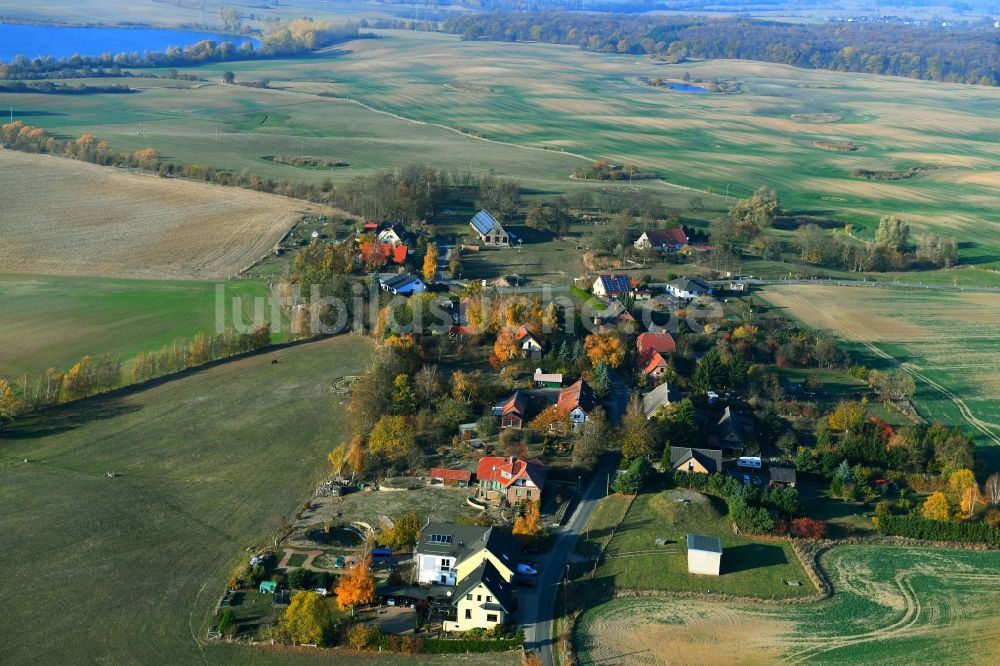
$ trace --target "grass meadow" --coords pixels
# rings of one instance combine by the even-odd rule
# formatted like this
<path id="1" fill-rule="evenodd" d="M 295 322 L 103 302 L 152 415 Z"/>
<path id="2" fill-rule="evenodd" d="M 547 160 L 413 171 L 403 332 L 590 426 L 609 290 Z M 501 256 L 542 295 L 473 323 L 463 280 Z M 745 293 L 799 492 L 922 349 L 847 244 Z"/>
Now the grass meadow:
<path id="1" fill-rule="evenodd" d="M 585 611 L 574 637 L 580 663 L 799 664 L 991 664 L 1000 659 L 997 643 L 988 639 L 1000 629 L 995 609 L 1000 600 L 1000 557 L 997 553 L 870 546 L 840 546 L 824 554 L 820 560 L 833 581 L 834 595 L 827 601 L 802 605 L 769 606 L 684 599 L 619 599 Z"/>
<path id="2" fill-rule="evenodd" d="M 107 353 L 120 357 L 126 365 L 141 351 L 152 352 L 183 338 L 190 338 L 198 332 L 216 333 L 216 288 L 221 285 L 225 291 L 226 323 L 232 325 L 233 297 L 240 296 L 246 324 L 252 323 L 254 299 L 269 297 L 269 291 L 265 283 L 246 280 L 223 282 L 138 280 L 25 275 L 0 275 L 0 301 L 5 305 L 0 312 L 0 376 L 10 379 L 44 372 L 49 366 L 64 371 L 84 355 L 98 356 Z M 270 309 L 265 309 L 264 316 L 270 320 Z M 282 339 L 276 330 L 275 339 Z"/>
<path id="3" fill-rule="evenodd" d="M 599 563 L 574 583 L 582 588 L 580 593 L 600 598 L 615 590 L 680 590 L 729 594 L 750 597 L 782 599 L 809 596 L 816 592 L 788 541 L 756 540 L 733 534 L 725 515 L 725 503 L 720 499 L 688 491 L 641 492 L 630 505 L 627 497 L 612 495 L 601 501 L 587 526 L 577 550 L 590 558 L 603 552 Z M 688 531 L 721 537 L 724 550 L 720 577 L 691 575 L 687 571 L 687 554 L 685 538 Z M 789 586 L 785 580 L 799 580 L 800 586 Z M 657 537 L 665 540 L 665 545 L 657 545 Z"/>
<path id="4" fill-rule="evenodd" d="M 857 357 L 871 367 L 893 367 L 897 361 L 915 377 L 917 388 L 915 403 L 919 413 L 927 419 L 960 426 L 975 436 L 988 470 L 1000 470 L 1000 425 L 997 421 L 1000 405 L 1000 295 L 991 293 L 970 293 L 926 290 L 842 288 L 811 285 L 768 286 L 761 294 L 774 308 L 812 328 L 829 330 L 848 342 Z"/>
<path id="5" fill-rule="evenodd" d="M 0 619 L 5 658 L 13 663 L 103 662 L 108 663 L 241 663 L 270 660 L 273 655 L 202 645 L 209 615 L 225 585 L 226 576 L 246 548 L 265 543 L 308 497 L 325 463 L 325 454 L 343 436 L 343 398 L 330 391 L 331 379 L 363 370 L 371 345 L 355 337 L 340 337 L 248 357 L 155 383 L 142 390 L 129 390 L 26 417 L 0 432 L 0 503 L 4 508 L 4 538 L 0 543 L 0 566 L 5 574 L 0 599 L 5 611 Z"/>

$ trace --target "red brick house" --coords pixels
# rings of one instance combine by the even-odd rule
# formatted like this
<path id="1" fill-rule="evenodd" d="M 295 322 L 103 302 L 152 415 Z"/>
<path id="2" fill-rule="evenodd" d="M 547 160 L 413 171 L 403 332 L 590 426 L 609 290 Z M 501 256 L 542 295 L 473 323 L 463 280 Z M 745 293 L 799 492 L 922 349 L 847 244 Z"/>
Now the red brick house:
<path id="1" fill-rule="evenodd" d="M 510 457 L 484 457 L 479 460 L 477 471 L 477 481 L 479 485 L 478 497 L 493 501 L 505 500 L 512 504 L 526 500 L 539 501 L 545 484 L 547 469 L 540 461 L 524 461 Z"/>
<path id="2" fill-rule="evenodd" d="M 636 362 L 639 369 L 646 377 L 653 379 L 659 378 L 668 368 L 667 356 L 676 350 L 676 343 L 670 334 L 665 332 L 660 333 L 648 332 L 639 335 L 636 342 L 637 346 Z"/>

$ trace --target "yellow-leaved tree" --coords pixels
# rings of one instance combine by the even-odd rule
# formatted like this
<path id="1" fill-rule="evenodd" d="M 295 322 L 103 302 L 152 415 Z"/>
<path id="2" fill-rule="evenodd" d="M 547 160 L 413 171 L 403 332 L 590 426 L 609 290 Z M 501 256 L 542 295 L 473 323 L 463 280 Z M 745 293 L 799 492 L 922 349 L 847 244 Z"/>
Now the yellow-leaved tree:
<path id="1" fill-rule="evenodd" d="M 407 422 L 406 418 L 402 416 L 383 416 L 376 422 L 369 439 L 369 453 L 384 453 L 389 459 L 396 460 L 402 459 L 409 455 L 415 444 L 414 432 Z"/>
<path id="2" fill-rule="evenodd" d="M 339 476 L 347 462 L 348 447 L 342 444 L 332 450 L 328 455 L 328 461 L 330 464 L 332 472 L 334 476 Z"/>
<path id="3" fill-rule="evenodd" d="M 972 487 L 976 487 L 977 483 L 973 472 L 968 469 L 958 469 L 949 476 L 949 490 L 956 496 L 960 498 L 963 497 L 966 490 Z"/>
<path id="4" fill-rule="evenodd" d="M 341 576 L 336 589 L 337 604 L 340 609 L 351 608 L 352 612 L 356 606 L 371 603 L 374 597 L 375 581 L 370 569 L 371 559 L 370 549 L 366 543 L 360 558 Z"/>
<path id="5" fill-rule="evenodd" d="M 519 355 L 520 349 L 517 344 L 516 334 L 513 328 L 505 327 L 499 333 L 496 340 L 493 352 L 495 357 L 502 363 L 506 363 L 515 358 Z"/>
<path id="6" fill-rule="evenodd" d="M 965 489 L 962 495 L 960 507 L 962 513 L 965 518 L 970 519 L 973 515 L 977 506 L 983 502 L 982 494 L 976 484 Z"/>
<path id="7" fill-rule="evenodd" d="M 438 246 L 434 243 L 428 243 L 426 252 L 424 257 L 423 270 L 422 270 L 424 282 L 429 283 L 433 282 L 437 271 L 439 255 Z"/>
<path id="8" fill-rule="evenodd" d="M 280 626 L 283 632 L 293 643 L 318 645 L 323 641 L 330 624 L 330 614 L 328 606 L 320 596 L 311 591 L 301 591 L 294 594 L 288 607 L 282 616 Z"/>
<path id="9" fill-rule="evenodd" d="M 531 501 L 526 503 L 523 514 L 519 516 L 516 520 L 512 531 L 514 535 L 524 538 L 528 538 L 532 537 L 538 533 L 540 529 L 540 507 L 538 501 Z"/>
<path id="10" fill-rule="evenodd" d="M 4 380 L 0 378 L 0 424 L 11 421 L 18 412 L 18 401 L 10 384 Z"/>
<path id="11" fill-rule="evenodd" d="M 950 508 L 948 500 L 944 493 L 939 491 L 930 495 L 924 503 L 922 509 L 921 514 L 925 519 L 942 521 L 946 521 L 950 520 Z"/>

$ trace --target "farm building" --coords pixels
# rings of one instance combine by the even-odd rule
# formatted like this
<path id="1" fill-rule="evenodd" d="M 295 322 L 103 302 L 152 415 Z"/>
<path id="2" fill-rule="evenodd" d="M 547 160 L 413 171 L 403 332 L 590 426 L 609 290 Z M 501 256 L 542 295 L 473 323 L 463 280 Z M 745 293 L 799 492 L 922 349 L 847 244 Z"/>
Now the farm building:
<path id="1" fill-rule="evenodd" d="M 537 368 L 533 376 L 533 380 L 535 388 L 561 388 L 563 379 L 562 374 L 558 373 L 544 373 L 541 368 Z"/>
<path id="2" fill-rule="evenodd" d="M 722 472 L 722 454 L 721 450 L 705 449 L 698 449 L 670 446 L 671 458 L 671 470 L 691 473 L 712 474 Z"/>
<path id="3" fill-rule="evenodd" d="M 439 485 L 447 487 L 454 487 L 465 488 L 471 486 L 471 481 L 472 473 L 467 470 L 458 470 L 442 468 L 431 468 L 430 473 L 431 485 Z"/>
<path id="4" fill-rule="evenodd" d="M 702 279 L 694 277 L 692 278 L 680 278 L 666 283 L 666 291 L 671 295 L 679 298 L 692 299 L 713 294 L 713 287 Z"/>
<path id="5" fill-rule="evenodd" d="M 471 219 L 470 224 L 479 236 L 481 242 L 487 246 L 508 247 L 510 243 L 511 236 L 493 216 L 485 210 L 481 210 Z"/>
<path id="6" fill-rule="evenodd" d="M 651 249 L 668 252 L 678 251 L 688 244 L 688 238 L 682 229 L 678 229 L 652 230 L 644 233 L 635 241 L 634 246 L 637 250 Z"/>
<path id="7" fill-rule="evenodd" d="M 664 382 L 643 396 L 643 412 L 647 419 L 652 418 L 660 408 L 670 405 L 671 397 L 668 382 Z"/>
<path id="8" fill-rule="evenodd" d="M 770 465 L 768 471 L 770 485 L 781 487 L 790 487 L 794 488 L 796 485 L 796 470 L 793 466 L 774 465 Z"/>
<path id="9" fill-rule="evenodd" d="M 720 538 L 689 533 L 686 538 L 688 553 L 688 572 L 694 574 L 711 575 L 720 576 L 722 555 L 723 551 Z"/>
<path id="10" fill-rule="evenodd" d="M 491 414 L 500 419 L 500 428 L 505 429 L 510 428 L 519 429 L 523 428 L 524 422 L 527 412 L 527 402 L 524 395 L 519 390 L 508 398 L 498 401 L 492 409 Z"/>
<path id="11" fill-rule="evenodd" d="M 574 429 L 587 420 L 588 416 L 600 403 L 597 395 L 593 390 L 584 380 L 580 379 L 575 383 L 561 391 L 557 404 L 569 414 Z"/>
<path id="12" fill-rule="evenodd" d="M 632 283 L 630 278 L 625 275 L 598 275 L 593 285 L 592 291 L 594 295 L 602 297 L 617 296 L 623 296 L 629 294 L 632 289 Z"/>
<path id="13" fill-rule="evenodd" d="M 412 273 L 402 273 L 386 277 L 380 277 L 379 281 L 382 289 L 395 295 L 407 295 L 423 293 L 426 289 L 424 282 L 416 275 Z"/>
<path id="14" fill-rule="evenodd" d="M 525 461 L 511 457 L 484 457 L 479 460 L 476 476 L 479 486 L 479 498 L 496 501 L 505 500 L 511 504 L 515 504 L 523 500 L 540 500 L 548 469 L 538 460 Z"/>

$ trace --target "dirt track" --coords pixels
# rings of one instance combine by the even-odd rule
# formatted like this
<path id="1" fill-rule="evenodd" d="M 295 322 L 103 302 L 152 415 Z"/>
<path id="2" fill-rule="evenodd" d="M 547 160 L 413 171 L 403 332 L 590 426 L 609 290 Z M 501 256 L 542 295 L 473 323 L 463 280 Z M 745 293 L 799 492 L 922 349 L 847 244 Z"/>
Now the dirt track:
<path id="1" fill-rule="evenodd" d="M 333 209 L 279 196 L 207 184 L 135 174 L 58 157 L 0 150 L 0 238 L 0 272 L 107 277 L 182 279 L 219 279 L 234 276 L 266 254 L 303 214 L 333 214 Z"/>

